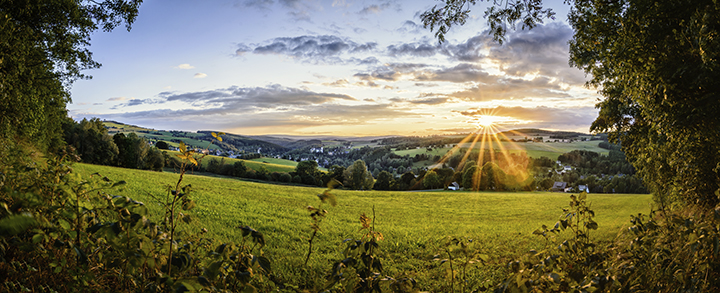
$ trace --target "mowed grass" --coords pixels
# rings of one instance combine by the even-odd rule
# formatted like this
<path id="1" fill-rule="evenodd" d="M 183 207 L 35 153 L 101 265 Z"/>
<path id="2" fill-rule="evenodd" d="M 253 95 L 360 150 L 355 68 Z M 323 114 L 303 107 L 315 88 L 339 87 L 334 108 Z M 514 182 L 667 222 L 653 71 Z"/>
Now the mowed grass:
<path id="1" fill-rule="evenodd" d="M 318 207 L 320 203 L 316 196 L 324 189 L 264 184 L 228 179 L 186 175 L 183 184 L 191 184 L 193 188 L 192 197 L 198 204 L 191 212 L 197 219 L 190 224 L 182 226 L 184 231 L 195 233 L 207 227 L 209 235 L 220 241 L 242 241 L 239 226 L 248 225 L 264 233 L 267 243 L 263 253 L 271 259 L 277 277 L 287 283 L 306 288 L 318 289 L 323 283 L 322 278 L 334 262 L 343 259 L 343 239 L 361 237 L 359 217 L 363 212 L 372 218 L 375 209 L 375 228 L 386 237 L 381 243 L 381 258 L 387 275 L 396 277 L 402 275 L 416 278 L 423 289 L 435 292 L 446 290 L 445 269 L 431 259 L 442 252 L 447 236 L 462 236 L 474 239 L 475 248 L 490 256 L 490 262 L 473 271 L 475 278 L 495 282 L 502 278 L 506 263 L 530 249 L 544 249 L 545 240 L 531 233 L 543 224 L 552 226 L 569 202 L 569 194 L 532 192 L 514 193 L 492 192 L 393 192 L 333 190 L 338 202 L 338 206 L 322 205 L 329 213 L 321 224 L 322 231 L 313 242 L 313 251 L 308 266 L 303 265 L 307 252 L 311 221 L 306 206 Z M 111 179 L 128 181 L 123 189 L 109 192 L 145 202 L 157 221 L 163 213 L 151 196 L 165 196 L 168 185 L 175 185 L 178 174 L 153 172 L 83 164 L 75 164 L 75 171 L 85 175 L 97 172 Z M 588 198 L 600 227 L 594 236 L 608 241 L 627 225 L 630 215 L 650 212 L 651 195 L 603 194 L 590 194 Z"/>

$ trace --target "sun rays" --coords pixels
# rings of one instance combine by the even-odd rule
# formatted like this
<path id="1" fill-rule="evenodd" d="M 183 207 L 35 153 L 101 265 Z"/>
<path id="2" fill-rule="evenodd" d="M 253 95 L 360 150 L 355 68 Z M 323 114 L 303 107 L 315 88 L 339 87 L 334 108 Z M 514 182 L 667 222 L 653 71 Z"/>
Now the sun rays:
<path id="1" fill-rule="evenodd" d="M 516 155 L 512 155 L 502 143 L 516 144 L 501 132 L 499 128 L 503 122 L 508 120 L 508 117 L 495 116 L 490 113 L 483 113 L 472 118 L 468 123 L 475 125 L 477 129 L 465 137 L 442 157 L 438 164 L 441 165 L 448 161 L 451 157 L 461 150 L 467 148 L 467 150 L 460 161 L 456 173 L 464 170 L 459 168 L 474 159 L 476 166 L 476 170 L 473 176 L 471 186 L 463 186 L 467 189 L 478 190 L 483 176 L 483 169 L 486 163 L 494 163 L 507 175 L 513 177 L 514 181 L 519 183 L 527 180 L 529 176 L 527 169 L 528 159 L 526 154 Z M 471 157 L 478 144 L 479 142 L 479 147 L 477 157 Z M 497 180 L 497 178 L 488 178 L 487 180 Z M 502 155 L 502 160 L 497 157 Z M 487 168 L 493 168 L 492 164 Z"/>

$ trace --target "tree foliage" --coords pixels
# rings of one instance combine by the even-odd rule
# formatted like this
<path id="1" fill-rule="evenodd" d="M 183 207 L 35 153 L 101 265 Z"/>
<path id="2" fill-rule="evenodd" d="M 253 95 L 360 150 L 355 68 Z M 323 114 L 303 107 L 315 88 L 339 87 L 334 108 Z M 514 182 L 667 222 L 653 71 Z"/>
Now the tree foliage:
<path id="1" fill-rule="evenodd" d="M 591 74 L 590 84 L 598 87 L 605 99 L 597 105 L 601 112 L 590 129 L 594 131 L 611 131 L 610 141 L 620 142 L 628 157 L 658 200 L 679 199 L 689 203 L 711 206 L 717 205 L 720 180 L 717 163 L 720 159 L 720 105 L 718 101 L 720 90 L 720 64 L 717 57 L 720 52 L 720 4 L 712 1 L 694 1 L 691 5 L 683 1 L 622 1 L 607 4 L 576 1 L 569 19 L 576 33 L 571 43 L 571 63 Z"/>
<path id="2" fill-rule="evenodd" d="M 502 43 L 509 24 L 511 29 L 515 29 L 519 25 L 521 29 L 531 29 L 543 22 L 543 18 L 550 18 L 554 19 L 555 12 L 550 9 L 543 9 L 542 4 L 542 0 L 507 0 L 501 1 L 493 0 L 495 4 L 506 4 L 502 5 L 490 6 L 485 13 L 485 17 L 489 19 L 490 30 L 496 40 Z M 453 25 L 464 25 L 470 13 L 470 6 L 483 1 L 471 0 L 446 0 L 441 7 L 435 6 L 429 10 L 421 14 L 421 18 L 425 29 L 429 27 L 431 31 L 437 29 L 435 35 L 441 43 L 445 41 L 445 35 Z"/>
<path id="3" fill-rule="evenodd" d="M 378 190 L 392 190 L 396 183 L 395 182 L 395 178 L 394 180 L 393 175 L 386 171 L 381 171 L 378 176 L 376 181 L 374 184 L 373 189 Z"/>
<path id="4" fill-rule="evenodd" d="M 374 184 L 374 179 L 370 173 L 367 169 L 365 162 L 361 160 L 356 160 L 353 164 L 344 171 L 344 180 L 343 185 L 348 188 L 358 190 L 371 190 Z"/>
<path id="5" fill-rule="evenodd" d="M 434 189 L 442 187 L 442 183 L 440 177 L 435 171 L 432 170 L 427 172 L 423 178 L 423 184 L 426 189 Z"/>
<path id="6" fill-rule="evenodd" d="M 14 139 L 20 137 L 34 141 L 39 146 L 43 148 L 60 147 L 62 134 L 60 122 L 66 115 L 65 105 L 71 100 L 67 89 L 73 81 L 79 78 L 90 78 L 80 73 L 85 69 L 97 68 L 101 65 L 92 59 L 91 53 L 88 49 L 91 34 L 99 28 L 108 31 L 124 23 L 129 30 L 138 13 L 138 8 L 142 0 L 125 0 L 87 1 L 61 0 L 44 1 L 15 0 L 0 2 L 0 136 L 4 139 Z"/>
<path id="7" fill-rule="evenodd" d="M 67 143 L 75 148 L 82 161 L 86 163 L 106 165 L 114 165 L 119 153 L 118 147 L 111 136 L 107 134 L 107 130 L 99 119 L 95 118 L 90 120 L 84 119 L 77 123 L 70 118 L 66 118 L 63 123 L 62 127 L 64 131 L 64 138 Z"/>
<path id="8" fill-rule="evenodd" d="M 717 1 L 707 0 L 689 2 L 676 0 L 664 1 L 637 0 L 599 1 L 570 0 L 569 22 L 575 32 L 570 44 L 570 64 L 583 70 L 591 76 L 588 85 L 598 88 L 604 99 L 596 105 L 600 110 L 599 117 L 592 123 L 591 130 L 597 132 L 610 132 L 610 142 L 620 143 L 628 158 L 659 201 L 673 200 L 710 207 L 719 203 L 720 183 L 720 114 L 719 94 L 720 90 L 720 64 L 717 59 L 720 52 L 720 5 Z M 502 41 L 507 23 L 512 28 L 518 23 L 522 23 L 522 28 L 531 28 L 545 17 L 552 17 L 551 11 L 543 8 L 540 0 L 507 0 L 494 3 L 503 5 L 490 6 L 486 14 L 496 40 Z M 437 37 L 441 42 L 451 25 L 463 25 L 475 0 L 447 0 L 442 8 L 434 7 L 422 15 L 424 25 L 432 30 L 437 27 Z"/>

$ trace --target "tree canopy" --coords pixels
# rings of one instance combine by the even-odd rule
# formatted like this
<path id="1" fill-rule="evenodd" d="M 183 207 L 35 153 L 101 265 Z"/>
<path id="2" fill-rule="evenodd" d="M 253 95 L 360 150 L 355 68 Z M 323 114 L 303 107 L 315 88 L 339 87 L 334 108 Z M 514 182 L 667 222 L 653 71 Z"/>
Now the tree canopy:
<path id="1" fill-rule="evenodd" d="M 599 1 L 570 0 L 566 1 L 571 7 L 568 19 L 574 31 L 570 46 L 570 64 L 585 71 L 591 78 L 587 85 L 598 89 L 604 99 L 596 105 L 601 112 L 592 124 L 591 131 L 609 133 L 611 142 L 620 143 L 628 158 L 659 201 L 673 200 L 710 207 L 719 203 L 720 183 L 720 105 L 720 70 L 718 60 L 720 52 L 720 3 L 711 0 L 687 1 L 672 0 L 664 1 L 637 0 Z M 542 0 L 505 0 L 498 6 L 493 6 L 485 13 L 495 39 L 502 42 L 508 26 L 513 30 L 519 23 L 522 28 L 532 28 L 545 18 L 553 16 L 551 10 L 543 8 Z M 475 0 L 448 0 L 443 7 L 435 7 L 421 15 L 425 26 L 437 30 L 436 35 L 441 42 L 451 25 L 463 25 Z"/>
<path id="2" fill-rule="evenodd" d="M 92 1 L 60 0 L 39 1 L 23 0 L 0 1 L 0 137 L 4 139 L 13 139 L 19 137 L 35 141 L 38 146 L 45 148 L 59 145 L 61 140 L 60 122 L 66 115 L 66 104 L 71 100 L 67 89 L 73 81 L 79 78 L 90 78 L 80 72 L 85 69 L 98 68 L 100 64 L 92 59 L 92 55 L 88 48 L 91 33 L 101 28 L 107 32 L 124 23 L 129 30 L 138 13 L 138 8 L 143 0 L 120 0 Z"/>

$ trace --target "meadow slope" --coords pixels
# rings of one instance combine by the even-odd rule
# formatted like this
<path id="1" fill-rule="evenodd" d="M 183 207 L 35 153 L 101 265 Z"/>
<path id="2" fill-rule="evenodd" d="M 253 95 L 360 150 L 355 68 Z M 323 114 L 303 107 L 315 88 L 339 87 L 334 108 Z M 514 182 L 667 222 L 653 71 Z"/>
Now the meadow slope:
<path id="1" fill-rule="evenodd" d="M 394 192 L 333 190 L 338 200 L 338 206 L 322 205 L 330 213 L 321 224 L 322 231 L 313 243 L 313 253 L 307 266 L 302 265 L 308 250 L 307 241 L 311 233 L 308 206 L 318 207 L 320 202 L 315 195 L 325 190 L 319 188 L 284 186 L 249 182 L 232 179 L 186 175 L 183 184 L 191 184 L 193 188 L 191 195 L 197 202 L 197 208 L 191 211 L 195 218 L 192 223 L 183 227 L 185 232 L 196 233 L 207 227 L 209 236 L 221 241 L 241 241 L 240 225 L 248 225 L 265 234 L 267 244 L 263 252 L 272 260 L 277 280 L 303 288 L 319 288 L 323 283 L 323 277 L 333 262 L 342 259 L 343 239 L 360 237 L 358 216 L 364 212 L 371 217 L 374 206 L 376 219 L 375 228 L 386 236 L 381 245 L 385 274 L 392 276 L 410 276 L 416 279 L 424 290 L 443 291 L 445 270 L 432 260 L 433 255 L 442 253 L 447 236 L 462 236 L 475 239 L 475 247 L 489 256 L 490 261 L 472 272 L 478 281 L 493 283 L 503 277 L 504 266 L 511 258 L 531 249 L 542 249 L 546 240 L 531 233 L 542 224 L 553 225 L 568 202 L 569 194 L 536 192 L 505 193 L 499 192 Z M 178 174 L 153 172 L 83 164 L 74 164 L 74 171 L 87 176 L 96 172 L 113 180 L 124 180 L 128 183 L 120 190 L 108 191 L 113 194 L 126 196 L 145 202 L 157 220 L 162 216 L 160 207 L 153 198 L 165 196 L 169 185 L 174 185 L 178 179 Z M 600 226 L 596 237 L 609 240 L 628 223 L 629 215 L 650 212 L 651 195 L 609 194 L 590 194 L 588 200 L 597 215 L 596 220 Z"/>

